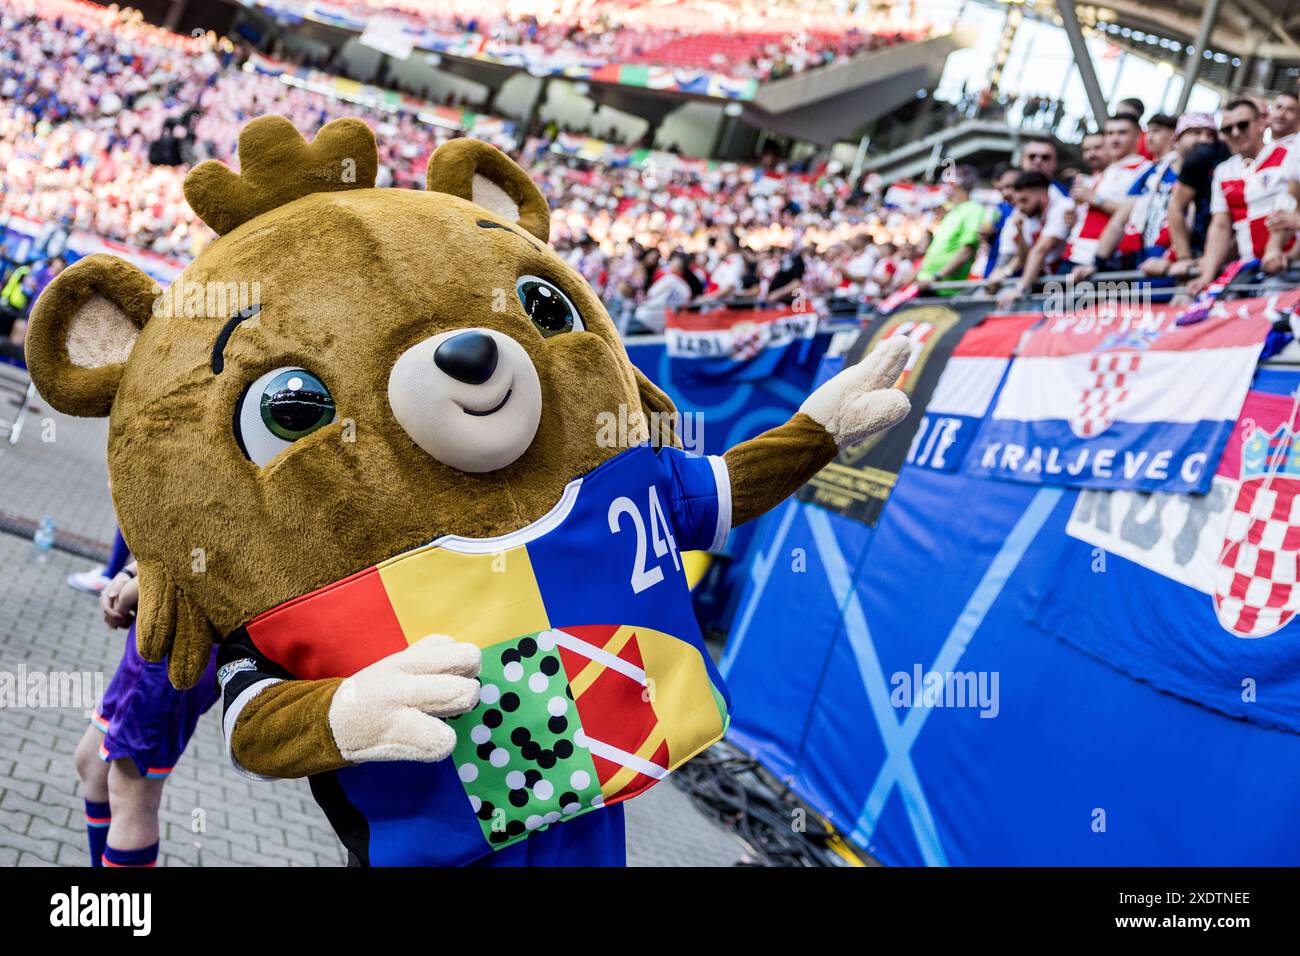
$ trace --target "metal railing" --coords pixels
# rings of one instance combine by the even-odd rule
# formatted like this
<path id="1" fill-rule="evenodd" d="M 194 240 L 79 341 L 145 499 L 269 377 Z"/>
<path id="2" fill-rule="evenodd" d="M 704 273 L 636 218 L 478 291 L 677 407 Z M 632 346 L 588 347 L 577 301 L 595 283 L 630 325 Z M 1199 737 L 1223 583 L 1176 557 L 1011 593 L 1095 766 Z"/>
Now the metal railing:
<path id="1" fill-rule="evenodd" d="M 1043 311 L 1044 301 L 1059 288 L 1065 299 L 1061 311 L 1077 311 L 1071 302 L 1092 295 L 1090 305 L 1094 308 L 1107 304 L 1105 296 L 1093 293 L 1115 292 L 1127 301 L 1116 304 L 1138 304 L 1149 295 L 1150 304 L 1166 304 L 1180 296 L 1190 302 L 1186 279 L 1176 280 L 1149 276 L 1136 269 L 1095 273 L 1087 279 L 1071 283 L 1066 275 L 1052 274 L 1041 277 L 1034 283 L 1032 292 L 1020 298 L 1003 312 Z M 1300 260 L 1296 260 L 1286 271 L 1271 275 L 1256 271 L 1244 271 L 1226 285 L 1219 297 L 1219 301 L 1266 296 L 1300 288 Z M 877 315 L 877 304 L 858 297 L 832 297 L 821 301 L 815 309 L 819 314 L 819 332 L 851 331 Z M 899 309 L 915 305 L 942 305 L 995 304 L 999 293 L 985 291 L 985 280 L 936 281 L 928 286 L 929 293 L 910 300 Z M 767 309 L 790 308 L 790 302 L 769 302 L 756 297 L 735 297 L 724 301 L 690 304 L 679 307 L 677 311 L 705 311 L 716 308 L 739 309 Z M 1271 365 L 1300 365 L 1300 346 L 1287 349 L 1290 354 L 1274 356 L 1267 361 Z M 661 339 L 661 334 L 644 333 L 630 336 L 631 342 L 648 343 Z M 1278 317 L 1275 327 L 1280 331 L 1290 331 L 1290 313 Z"/>
<path id="2" fill-rule="evenodd" d="M 1064 292 L 1085 293 L 1092 290 L 1146 292 L 1163 300 L 1188 293 L 1185 279 L 1175 281 L 1164 277 L 1151 277 L 1136 269 L 1096 273 L 1083 280 L 1073 282 L 1064 274 L 1042 275 L 1034 284 L 1034 291 L 1017 301 L 1029 306 L 1058 287 Z M 997 291 L 985 292 L 986 281 L 981 279 L 935 281 L 928 284 L 929 294 L 917 297 L 909 302 L 967 303 L 995 301 L 1007 284 Z M 1300 287 L 1300 259 L 1284 272 L 1268 276 L 1259 272 L 1244 272 L 1227 286 L 1223 296 L 1237 298 L 1244 294 L 1266 294 Z M 737 296 L 725 300 L 691 303 L 677 307 L 674 311 L 706 311 L 711 309 L 780 308 L 789 307 L 789 303 L 767 301 L 755 296 Z M 859 297 L 832 297 L 825 300 L 829 307 L 822 310 L 832 313 L 874 312 L 876 303 Z M 957 295 L 939 295 L 950 291 Z"/>
<path id="3" fill-rule="evenodd" d="M 1164 302 L 1179 296 L 1189 297 L 1187 283 L 1192 277 L 1177 279 L 1148 275 L 1137 269 L 1095 273 L 1084 280 L 1073 281 L 1065 274 L 1051 274 L 1039 277 L 1034 284 L 1034 291 L 1018 300 L 1017 305 L 1033 305 L 1035 300 L 1058 290 L 1070 295 L 1127 290 L 1129 294 L 1147 294 Z M 1222 294 L 1221 298 L 1237 298 L 1285 291 L 1300 286 L 1300 261 L 1292 263 L 1286 271 L 1270 275 L 1259 271 L 1244 271 L 1229 283 Z M 981 302 L 995 301 L 1002 290 L 986 292 L 984 279 L 939 281 L 928 284 L 931 292 L 955 292 L 959 295 L 927 295 L 911 301 Z M 1025 309 L 1015 308 L 1011 311 L 1021 311 Z"/>

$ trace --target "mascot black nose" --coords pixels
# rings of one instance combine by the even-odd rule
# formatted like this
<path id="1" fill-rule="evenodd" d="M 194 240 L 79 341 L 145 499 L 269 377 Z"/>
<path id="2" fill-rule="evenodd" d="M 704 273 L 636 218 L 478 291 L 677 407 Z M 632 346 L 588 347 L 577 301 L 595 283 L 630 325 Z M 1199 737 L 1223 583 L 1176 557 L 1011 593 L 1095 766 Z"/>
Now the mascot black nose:
<path id="1" fill-rule="evenodd" d="M 445 373 L 463 383 L 476 385 L 486 382 L 494 373 L 498 359 L 498 351 L 495 341 L 490 335 L 477 331 L 466 331 L 450 338 L 440 344 L 434 354 L 435 364 Z"/>

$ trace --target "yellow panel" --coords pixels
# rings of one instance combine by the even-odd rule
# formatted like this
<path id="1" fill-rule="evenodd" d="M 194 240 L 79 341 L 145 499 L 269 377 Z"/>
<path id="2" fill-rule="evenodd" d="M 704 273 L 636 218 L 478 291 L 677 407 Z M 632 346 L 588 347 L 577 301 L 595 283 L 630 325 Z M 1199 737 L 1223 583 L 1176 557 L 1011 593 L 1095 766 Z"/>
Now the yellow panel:
<path id="1" fill-rule="evenodd" d="M 483 647 L 550 627 L 525 546 L 496 554 L 465 554 L 432 547 L 402 555 L 380 565 L 378 570 L 399 622 L 409 643 L 438 632 Z"/>
<path id="2" fill-rule="evenodd" d="M 692 592 L 708 570 L 712 559 L 710 554 L 706 551 L 688 551 L 681 554 L 688 587 Z"/>
<path id="3" fill-rule="evenodd" d="M 651 704 L 658 718 L 658 730 L 668 742 L 670 766 L 674 766 L 693 755 L 703 744 L 722 735 L 723 725 L 706 668 L 699 652 L 692 645 L 663 633 L 643 628 L 634 628 L 648 679 L 653 680 Z"/>

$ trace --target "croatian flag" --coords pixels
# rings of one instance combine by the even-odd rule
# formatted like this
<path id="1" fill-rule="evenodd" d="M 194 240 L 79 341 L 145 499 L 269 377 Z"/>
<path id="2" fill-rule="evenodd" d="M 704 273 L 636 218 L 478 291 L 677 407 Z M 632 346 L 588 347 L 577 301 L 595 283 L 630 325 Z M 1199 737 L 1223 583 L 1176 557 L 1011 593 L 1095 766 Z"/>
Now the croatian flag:
<path id="1" fill-rule="evenodd" d="M 909 465 L 947 472 L 957 471 L 966 455 L 1007 371 L 1020 340 L 1028 329 L 1042 318 L 1037 315 L 990 315 L 978 325 L 968 330 L 955 347 L 936 385 L 905 459 Z"/>
<path id="2" fill-rule="evenodd" d="M 946 198 L 942 185 L 915 184 L 905 181 L 892 184 L 884 193 L 884 205 L 912 212 L 918 212 L 937 208 L 943 204 Z"/>
<path id="3" fill-rule="evenodd" d="M 1145 491 L 1206 492 L 1220 454 L 1239 413 L 1270 325 L 1261 307 L 1227 310 L 1193 326 L 1178 327 L 1176 309 L 1156 307 L 1120 309 L 1107 313 L 1074 313 L 1047 321 L 1028 335 L 1011 365 L 993 411 L 979 431 L 967 463 L 968 473 L 1038 484 Z"/>
<path id="4" fill-rule="evenodd" d="M 671 312 L 666 313 L 665 344 L 675 380 L 707 382 L 728 381 L 757 381 L 770 377 L 790 348 L 807 348 L 815 335 L 819 320 L 816 311 L 789 309 L 724 309 L 706 312 Z"/>

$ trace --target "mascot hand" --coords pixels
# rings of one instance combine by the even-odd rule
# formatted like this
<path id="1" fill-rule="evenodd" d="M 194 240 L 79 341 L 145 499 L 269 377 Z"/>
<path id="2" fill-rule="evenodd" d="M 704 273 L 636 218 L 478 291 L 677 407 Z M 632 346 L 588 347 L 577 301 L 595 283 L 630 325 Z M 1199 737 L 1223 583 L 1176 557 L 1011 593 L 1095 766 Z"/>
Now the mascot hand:
<path id="1" fill-rule="evenodd" d="M 907 337 L 899 335 L 888 339 L 858 364 L 845 369 L 823 384 L 805 400 L 800 410 L 825 428 L 840 449 L 891 427 L 902 420 L 910 410 L 910 403 L 903 391 L 892 387 L 906 367 L 911 347 Z"/>
<path id="2" fill-rule="evenodd" d="M 343 681 L 335 691 L 329 710 L 329 726 L 342 757 L 350 762 L 403 760 L 433 762 L 449 757 L 456 741 L 455 732 L 439 718 L 462 714 L 477 705 L 480 685 L 476 679 L 481 661 L 479 647 L 441 635 L 429 635 L 407 648 L 370 665 Z"/>

